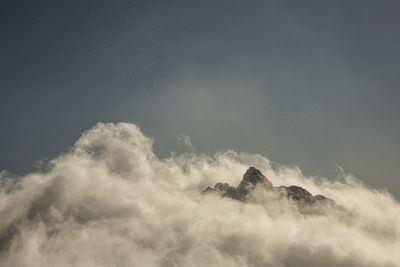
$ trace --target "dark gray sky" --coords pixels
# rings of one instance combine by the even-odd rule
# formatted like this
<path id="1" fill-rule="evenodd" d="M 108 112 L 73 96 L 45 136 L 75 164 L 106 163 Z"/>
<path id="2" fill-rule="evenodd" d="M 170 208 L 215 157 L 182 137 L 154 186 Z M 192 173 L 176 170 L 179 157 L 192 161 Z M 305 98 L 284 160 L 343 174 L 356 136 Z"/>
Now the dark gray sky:
<path id="1" fill-rule="evenodd" d="M 400 176 L 398 170 L 400 163 L 400 90 L 400 1 L 394 1 L 187 1 L 94 1 L 2 1 L 0 11 L 1 40 L 0 45 L 0 168 L 19 173 L 29 170 L 36 161 L 54 156 L 68 149 L 83 131 L 100 121 L 134 122 L 155 139 L 155 151 L 162 157 L 179 150 L 177 136 L 188 135 L 199 152 L 211 153 L 223 149 L 260 153 L 278 163 L 299 165 L 305 173 L 334 177 L 338 164 L 374 187 L 387 188 L 399 198 L 400 194 Z"/>

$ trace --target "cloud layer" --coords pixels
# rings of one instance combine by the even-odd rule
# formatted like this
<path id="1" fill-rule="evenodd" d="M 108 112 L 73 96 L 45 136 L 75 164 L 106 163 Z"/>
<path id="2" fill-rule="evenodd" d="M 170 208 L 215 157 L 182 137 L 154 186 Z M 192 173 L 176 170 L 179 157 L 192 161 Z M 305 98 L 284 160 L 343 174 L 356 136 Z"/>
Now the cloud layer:
<path id="1" fill-rule="evenodd" d="M 163 159 L 157 158 L 152 149 L 152 139 L 144 135 L 136 125 L 124 123 L 112 124 L 98 123 L 95 127 L 84 133 L 70 151 L 52 160 L 47 171 L 33 173 L 17 179 L 4 172 L 0 172 L 0 260 L 1 266 L 172 266 L 400 266 L 400 204 L 387 193 L 369 189 L 352 176 L 343 174 L 335 180 L 308 177 L 304 177 L 298 168 L 283 166 L 273 169 L 266 157 L 229 151 L 210 156 L 188 153 Z M 301 185 L 313 194 L 322 194 L 333 199 L 348 210 L 347 215 L 331 213 L 324 215 L 306 216 L 301 214 L 289 203 L 282 203 L 262 194 L 256 197 L 257 201 L 246 204 L 215 195 L 201 194 L 203 189 L 220 181 L 237 185 L 248 166 L 257 166 L 274 185 Z"/>

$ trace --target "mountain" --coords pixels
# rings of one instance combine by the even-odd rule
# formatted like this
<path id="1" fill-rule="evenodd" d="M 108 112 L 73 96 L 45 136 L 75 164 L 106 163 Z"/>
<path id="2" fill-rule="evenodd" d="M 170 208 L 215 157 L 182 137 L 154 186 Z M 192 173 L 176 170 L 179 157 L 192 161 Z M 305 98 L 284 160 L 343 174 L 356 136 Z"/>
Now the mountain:
<path id="1" fill-rule="evenodd" d="M 276 199 L 287 200 L 297 208 L 299 212 L 306 214 L 325 213 L 329 210 L 341 208 L 335 203 L 335 201 L 322 195 L 316 195 L 314 196 L 308 191 L 302 187 L 293 185 L 289 186 L 280 186 L 274 187 L 272 183 L 257 169 L 254 167 L 249 167 L 243 176 L 242 180 L 237 187 L 232 186 L 227 183 L 216 183 L 214 188 L 208 187 L 202 192 L 206 194 L 215 193 L 222 195 L 220 196 L 231 198 L 243 202 L 247 202 L 251 199 L 253 191 L 257 188 L 262 190 L 270 196 L 272 194 Z"/>

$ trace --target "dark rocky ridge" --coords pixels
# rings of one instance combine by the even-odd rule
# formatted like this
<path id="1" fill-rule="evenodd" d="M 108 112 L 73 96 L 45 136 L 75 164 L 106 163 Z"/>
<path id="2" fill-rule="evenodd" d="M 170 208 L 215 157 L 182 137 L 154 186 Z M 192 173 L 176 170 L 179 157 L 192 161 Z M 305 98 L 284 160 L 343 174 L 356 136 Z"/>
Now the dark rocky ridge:
<path id="1" fill-rule="evenodd" d="M 299 186 L 291 185 L 293 186 L 284 186 L 274 187 L 272 183 L 257 169 L 253 167 L 250 167 L 243 176 L 243 179 L 237 187 L 231 186 L 227 183 L 219 183 L 215 184 L 214 188 L 208 187 L 202 193 L 218 193 L 224 197 L 228 197 L 240 201 L 245 202 L 249 200 L 250 193 L 257 187 L 261 187 L 265 190 L 273 193 L 280 198 L 285 198 L 297 206 L 299 211 L 302 213 L 319 213 L 322 211 L 322 207 L 326 207 L 334 209 L 338 207 L 334 200 L 325 197 L 321 195 L 317 195 L 313 196 L 309 191 Z"/>

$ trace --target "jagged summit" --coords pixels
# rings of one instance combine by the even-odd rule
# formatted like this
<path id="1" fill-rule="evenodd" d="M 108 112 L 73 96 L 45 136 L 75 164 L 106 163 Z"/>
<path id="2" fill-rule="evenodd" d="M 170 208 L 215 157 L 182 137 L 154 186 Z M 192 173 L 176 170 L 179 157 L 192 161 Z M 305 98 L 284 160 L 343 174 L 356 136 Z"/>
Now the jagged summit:
<path id="1" fill-rule="evenodd" d="M 272 183 L 257 169 L 254 167 L 249 167 L 243 176 L 242 180 L 237 187 L 231 186 L 227 183 L 216 183 L 214 188 L 208 187 L 202 192 L 207 193 L 220 193 L 223 197 L 227 197 L 244 202 L 245 202 L 249 199 L 249 195 L 257 186 L 261 186 L 266 191 L 275 193 L 279 197 L 288 199 L 299 207 L 299 211 L 306 213 L 315 212 L 317 208 L 328 205 L 331 207 L 335 207 L 336 205 L 334 201 L 321 195 L 314 196 L 308 191 L 302 187 L 293 185 L 291 186 L 284 186 L 274 187 Z"/>
<path id="2" fill-rule="evenodd" d="M 269 182 L 263 174 L 259 170 L 254 167 L 249 167 L 243 177 L 243 180 L 251 183 L 255 184 L 259 182 L 263 182 L 267 180 Z M 272 183 L 271 184 L 272 186 Z"/>

